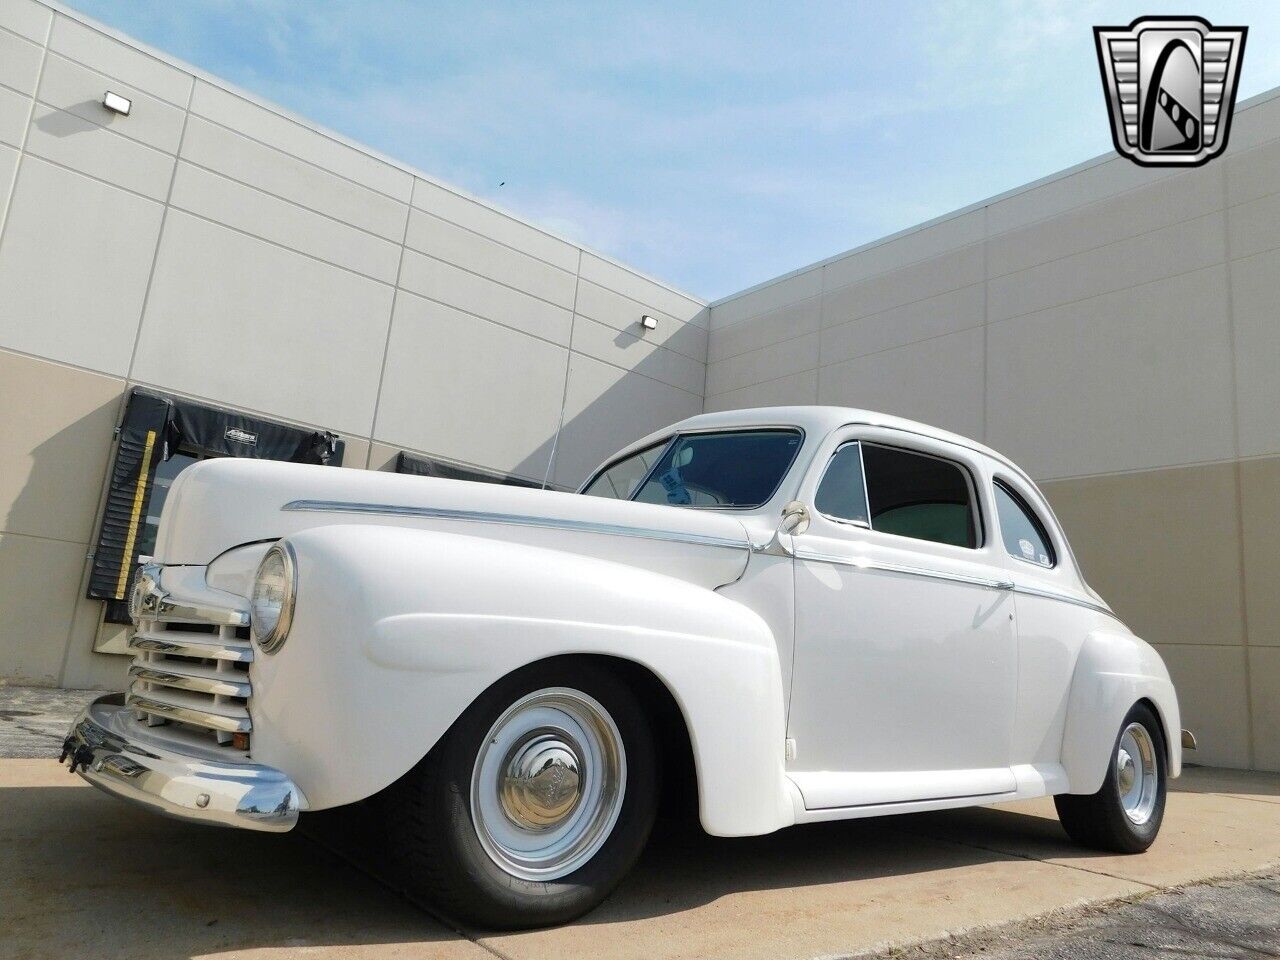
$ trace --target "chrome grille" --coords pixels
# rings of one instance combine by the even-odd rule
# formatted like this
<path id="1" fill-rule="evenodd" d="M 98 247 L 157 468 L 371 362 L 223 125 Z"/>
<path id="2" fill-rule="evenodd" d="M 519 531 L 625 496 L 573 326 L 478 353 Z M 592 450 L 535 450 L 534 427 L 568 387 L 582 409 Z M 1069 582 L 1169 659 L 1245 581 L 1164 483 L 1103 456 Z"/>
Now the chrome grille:
<path id="1" fill-rule="evenodd" d="M 132 608 L 136 615 L 136 631 L 127 644 L 136 657 L 129 669 L 130 682 L 126 702 L 139 720 L 150 726 L 172 724 L 214 739 L 218 744 L 231 747 L 234 734 L 247 734 L 253 729 L 250 711 L 251 687 L 248 670 L 255 653 L 248 635 L 246 610 L 197 602 L 185 603 L 168 595 L 159 587 L 160 570 L 152 566 L 141 574 Z"/>

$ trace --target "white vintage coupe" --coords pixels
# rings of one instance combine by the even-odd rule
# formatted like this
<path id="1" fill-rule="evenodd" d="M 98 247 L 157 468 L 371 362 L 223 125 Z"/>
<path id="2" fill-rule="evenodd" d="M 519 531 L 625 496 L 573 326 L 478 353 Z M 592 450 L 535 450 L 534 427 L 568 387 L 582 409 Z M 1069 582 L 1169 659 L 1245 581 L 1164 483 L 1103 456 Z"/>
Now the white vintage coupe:
<path id="1" fill-rule="evenodd" d="M 1066 832 L 1088 847 L 1138 853 L 1154 842 L 1184 743 L 1175 691 L 1158 653 L 1128 630 L 1086 584 L 1050 506 L 1026 474 L 1003 456 L 970 440 L 909 421 L 853 409 L 799 406 L 700 415 L 638 441 L 602 466 L 576 494 L 381 473 L 230 459 L 200 463 L 179 476 L 164 507 L 155 554 L 141 569 L 131 603 L 137 627 L 128 693 L 99 699 L 76 720 L 63 752 L 77 772 L 103 790 L 184 819 L 261 830 L 288 831 L 302 812 L 338 807 L 377 796 L 409 892 L 466 921 L 500 929 L 567 921 L 601 902 L 641 853 L 654 818 L 662 772 L 689 764 L 702 827 L 720 837 L 762 834 L 798 823 L 937 809 L 1053 795 Z"/>

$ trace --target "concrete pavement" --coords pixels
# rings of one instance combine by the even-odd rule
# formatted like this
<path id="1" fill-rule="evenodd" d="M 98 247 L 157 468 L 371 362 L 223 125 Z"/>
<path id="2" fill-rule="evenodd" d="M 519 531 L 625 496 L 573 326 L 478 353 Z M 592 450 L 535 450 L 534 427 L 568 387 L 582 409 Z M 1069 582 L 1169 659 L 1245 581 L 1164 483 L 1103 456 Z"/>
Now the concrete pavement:
<path id="1" fill-rule="evenodd" d="M 1074 847 L 1060 830 L 1050 800 L 956 812 L 806 826 L 759 838 L 724 840 L 672 825 L 661 829 L 633 874 L 603 907 L 576 924 L 552 930 L 498 935 L 452 930 L 414 908 L 305 837 L 260 835 L 195 826 L 159 818 L 100 794 L 49 759 L 0 759 L 0 957 L 53 958 L 124 955 L 131 958 L 424 957 L 524 960 L 579 957 L 663 959 L 721 957 L 779 960 L 850 955 L 970 932 L 1067 909 L 1154 894 L 1194 882 L 1280 865 L 1280 776 L 1193 768 L 1174 786 L 1161 839 L 1148 854 L 1132 857 L 1103 856 Z"/>

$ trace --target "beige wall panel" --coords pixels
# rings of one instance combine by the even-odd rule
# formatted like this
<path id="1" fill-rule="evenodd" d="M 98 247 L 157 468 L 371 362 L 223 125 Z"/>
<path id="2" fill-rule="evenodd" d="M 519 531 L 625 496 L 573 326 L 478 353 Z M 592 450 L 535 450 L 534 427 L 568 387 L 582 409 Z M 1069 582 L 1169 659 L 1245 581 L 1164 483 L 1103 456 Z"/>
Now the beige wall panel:
<path id="1" fill-rule="evenodd" d="M 93 648 L 102 620 L 104 603 L 84 598 L 82 589 L 76 600 L 71 630 L 59 686 L 71 689 L 95 689 L 115 691 L 124 691 L 128 684 L 127 670 L 131 662 L 131 657 L 96 653 Z"/>
<path id="2" fill-rule="evenodd" d="M 704 364 L 652 343 L 643 338 L 619 331 L 584 317 L 578 317 L 575 321 L 572 344 L 573 350 L 652 378 L 702 397 L 706 376 L 706 368 Z"/>
<path id="3" fill-rule="evenodd" d="M 717 305 L 709 309 L 711 329 L 719 329 L 729 327 L 743 321 L 779 310 L 797 302 L 820 295 L 822 291 L 822 267 L 817 267 L 770 282 Z"/>
<path id="4" fill-rule="evenodd" d="M 1235 344 L 1235 374 L 1238 405 L 1239 455 L 1246 457 L 1280 452 L 1280 312 L 1277 308 L 1277 279 L 1280 275 L 1280 249 L 1232 262 L 1231 273 Z"/>
<path id="5" fill-rule="evenodd" d="M 760 349 L 782 341 L 818 331 L 821 321 L 821 297 L 813 297 L 783 307 L 763 315 L 740 321 L 731 325 L 717 328 L 711 332 L 708 345 L 708 359 L 712 362 L 724 360 Z"/>
<path id="6" fill-rule="evenodd" d="M 701 412 L 701 398 L 646 378 L 636 377 L 599 361 L 574 353 L 570 357 L 569 377 L 565 399 L 563 425 L 557 446 L 553 477 L 555 484 L 575 489 L 604 459 L 623 447 L 657 429 Z"/>
<path id="7" fill-rule="evenodd" d="M 1209 214 L 1222 208 L 1222 176 L 1216 167 L 1207 167 L 1172 176 L 1117 196 L 1110 197 L 992 238 L 988 247 L 988 276 L 997 277 L 1090 250 Z"/>
<path id="8" fill-rule="evenodd" d="M 366 469 L 370 452 L 370 442 L 364 439 L 352 437 L 344 437 L 345 447 L 342 467 L 353 469 Z"/>
<path id="9" fill-rule="evenodd" d="M 917 420 L 970 437 L 981 438 L 983 431 L 983 386 L 982 382 L 983 340 L 981 329 L 972 329 L 824 367 L 819 372 L 818 403 L 862 408 Z"/>
<path id="10" fill-rule="evenodd" d="M 582 255 L 579 273 L 583 279 L 612 290 L 639 302 L 651 305 L 657 309 L 681 321 L 707 326 L 706 305 L 626 268 L 585 251 Z"/>
<path id="11" fill-rule="evenodd" d="M 1252 724 L 1255 768 L 1265 770 L 1280 771 L 1280 647 L 1249 648 L 1248 655 L 1252 711 Z"/>
<path id="12" fill-rule="evenodd" d="M 1280 140 L 1273 139 L 1249 149 L 1234 149 L 1222 162 L 1225 169 L 1228 203 L 1233 205 L 1254 201 L 1275 193 L 1280 189 Z M 1232 135 L 1233 147 L 1236 143 L 1239 123 L 1238 118 L 1233 125 Z M 1271 137 L 1280 136 L 1280 130 L 1274 130 Z"/>
<path id="13" fill-rule="evenodd" d="M 413 178 L 411 174 L 364 151 L 343 143 L 329 135 L 275 111 L 253 103 L 231 92 L 197 79 L 191 103 L 192 112 L 321 168 L 362 184 L 405 203 L 409 201 Z"/>
<path id="14" fill-rule="evenodd" d="M 1246 202 L 1230 208 L 1227 215 L 1228 245 L 1232 258 L 1244 258 L 1280 247 L 1280 192 Z"/>
<path id="15" fill-rule="evenodd" d="M 368 231 L 398 244 L 402 240 L 408 211 L 408 205 L 192 115 L 188 120 L 181 155 L 185 159 L 287 200 Z"/>
<path id="16" fill-rule="evenodd" d="M 228 178 L 184 162 L 179 162 L 170 201 L 171 205 L 391 284 L 396 281 L 401 249 L 398 244 L 267 194 Z"/>
<path id="17" fill-rule="evenodd" d="M 822 322 L 824 326 L 831 326 L 883 312 L 896 307 L 932 298 L 983 281 L 983 258 L 981 245 L 972 245 L 934 259 L 882 274 L 862 282 L 826 293 L 824 298 Z"/>
<path id="18" fill-rule="evenodd" d="M 1249 643 L 1254 646 L 1280 646 L 1280 457 L 1257 460 L 1246 460 L 1239 464 L 1242 505 L 1243 555 Z"/>
<path id="19" fill-rule="evenodd" d="M 52 13 L 49 8 L 32 0 L 3 0 L 0 4 L 0 27 L 13 31 L 31 40 L 43 44 L 47 36 L 52 18 Z"/>
<path id="20" fill-rule="evenodd" d="M 708 365 L 706 379 L 706 394 L 711 395 L 724 393 L 817 367 L 819 362 L 819 332 L 814 332 Z"/>
<path id="21" fill-rule="evenodd" d="M 167 194 L 175 162 L 172 156 L 126 138 L 81 117 L 37 104 L 26 144 L 26 152 L 162 202 Z"/>
<path id="22" fill-rule="evenodd" d="M 3 230 L 6 212 L 5 205 L 17 169 L 19 154 L 17 150 L 0 144 L 0 230 Z"/>
<path id="23" fill-rule="evenodd" d="M 389 287 L 177 211 L 169 212 L 134 368 L 135 379 L 341 432 L 369 435 L 393 294 Z"/>
<path id="24" fill-rule="evenodd" d="M 988 444 L 1012 457 L 1039 480 L 1233 458 L 1230 356 L 1224 267 L 1214 268 L 1083 301 L 988 327 Z"/>
<path id="25" fill-rule="evenodd" d="M 813 404 L 817 402 L 818 370 L 809 370 L 706 398 L 705 407 L 706 412 L 769 406 Z"/>
<path id="26" fill-rule="evenodd" d="M 27 156 L 19 174 L 0 251 L 0 345 L 122 376 L 127 370 L 161 218 L 160 205 Z"/>
<path id="27" fill-rule="evenodd" d="M 178 151 L 185 112 L 180 108 L 55 54 L 50 53 L 41 76 L 38 98 L 43 103 L 75 115 L 126 137 L 171 154 Z M 101 103 L 107 90 L 132 100 L 130 112 L 125 117 L 108 109 Z"/>
<path id="28" fill-rule="evenodd" d="M 369 469 L 384 471 L 394 471 L 396 459 L 403 448 L 375 441 L 370 444 L 369 459 Z"/>
<path id="29" fill-rule="evenodd" d="M 1106 293 L 1190 272 L 1224 260 L 1223 215 L 1215 213 L 1103 247 L 1060 259 L 989 281 L 989 317 L 993 321 L 1020 316 Z"/>
<path id="30" fill-rule="evenodd" d="M 478 273 L 542 299 L 569 309 L 573 309 L 576 278 L 572 273 L 553 266 L 444 220 L 415 209 L 411 211 L 406 244 L 416 250 L 474 273 Z"/>
<path id="31" fill-rule="evenodd" d="M 877 242 L 863 249 L 827 263 L 823 269 L 824 290 L 834 290 L 919 261 L 935 258 L 957 249 L 983 240 L 985 215 L 982 208 L 951 217 L 941 222 L 908 231 L 902 235 Z"/>
<path id="32" fill-rule="evenodd" d="M 0 609 L 5 613 L 0 627 L 0 664 L 4 664 L 4 678 L 9 683 L 57 686 L 87 549 L 87 545 L 12 534 L 0 534 Z"/>
<path id="33" fill-rule="evenodd" d="M 566 349 L 433 302 L 402 293 L 397 301 L 375 433 L 377 440 L 481 466 L 542 479 L 558 423 L 565 382 Z"/>
<path id="34" fill-rule="evenodd" d="M 1226 153 L 1228 157 L 1237 152 L 1242 152 L 1280 137 L 1280 100 L 1271 97 L 1252 104 L 1244 109 L 1237 108 L 1231 129 L 1230 146 Z"/>
<path id="35" fill-rule="evenodd" d="M 982 283 L 967 287 L 835 326 L 828 325 L 822 330 L 821 363 L 828 364 L 862 356 L 982 325 L 984 321 L 985 291 Z"/>
<path id="36" fill-rule="evenodd" d="M 1099 200 L 1152 184 L 1162 179 L 1176 175 L 1175 171 L 1139 167 L 1126 159 L 1114 156 L 1101 162 L 1092 162 L 1064 176 L 1055 175 L 1029 188 L 1016 191 L 1013 195 L 993 202 L 987 207 L 987 227 L 989 236 L 994 236 L 1062 213 Z"/>
<path id="37" fill-rule="evenodd" d="M 1156 647 L 1167 665 L 1177 691 L 1183 728 L 1191 730 L 1198 738 L 1198 751 L 1185 755 L 1186 760 L 1203 765 L 1245 768 L 1249 766 L 1248 714 L 1246 704 L 1245 651 L 1244 647 L 1172 645 Z"/>
<path id="38" fill-rule="evenodd" d="M 7 144 L 20 148 L 30 118 L 32 102 L 30 97 L 16 93 L 0 86 L 0 145 Z"/>
<path id="39" fill-rule="evenodd" d="M 0 30 L 0 84 L 27 95 L 34 94 L 44 51 L 40 45 Z"/>
<path id="40" fill-rule="evenodd" d="M 405 250 L 399 285 L 404 289 L 529 334 L 563 345 L 568 346 L 572 322 L 572 312 L 499 283 L 413 251 Z"/>
<path id="41" fill-rule="evenodd" d="M 93 537 L 93 524 L 124 388 L 124 381 L 14 354 L 0 350 L 0 454 L 6 467 L 0 471 L 0 531 L 86 543 Z"/>
<path id="42" fill-rule="evenodd" d="M 416 182 L 413 197 L 414 207 L 469 229 L 571 272 L 577 272 L 579 256 L 578 248 L 559 238 L 539 230 L 508 215 L 448 188 L 419 178 Z"/>
<path id="43" fill-rule="evenodd" d="M 1235 469 L 1230 463 L 1052 482 L 1042 485 L 1090 583 L 1134 632 L 1148 641 L 1161 644 L 1236 645 L 1244 643 Z"/>
<path id="44" fill-rule="evenodd" d="M 190 96 L 193 80 L 191 75 L 141 50 L 115 40 L 83 24 L 59 14 L 54 23 L 49 43 L 50 50 L 64 55 L 114 78 L 118 79 L 185 108 Z"/>
<path id="45" fill-rule="evenodd" d="M 576 312 L 623 333 L 641 337 L 647 342 L 665 347 L 701 363 L 706 363 L 708 347 L 708 332 L 704 326 L 683 322 L 650 306 L 588 281 L 580 280 L 577 287 Z M 653 316 L 659 322 L 656 330 L 645 330 L 641 325 L 640 318 L 645 315 Z"/>

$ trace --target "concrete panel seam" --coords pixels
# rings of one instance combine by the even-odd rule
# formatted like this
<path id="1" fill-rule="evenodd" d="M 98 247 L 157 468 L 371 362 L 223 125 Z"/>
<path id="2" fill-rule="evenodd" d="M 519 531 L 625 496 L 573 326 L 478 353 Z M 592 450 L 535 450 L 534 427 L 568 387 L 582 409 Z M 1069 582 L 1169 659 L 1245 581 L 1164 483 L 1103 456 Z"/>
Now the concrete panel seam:
<path id="1" fill-rule="evenodd" d="M 622 371 L 630 375 L 638 376 L 674 390 L 684 393 L 691 397 L 706 400 L 692 391 L 668 382 L 633 368 L 628 368 L 611 361 L 580 350 L 570 350 L 569 352 Z M 794 375 L 805 372 L 813 368 L 807 368 L 788 375 Z M 749 384 L 737 389 L 744 389 L 757 384 Z M 720 395 L 733 391 L 723 391 Z"/>
<path id="2" fill-rule="evenodd" d="M 164 206 L 164 201 L 137 191 L 116 182 L 84 171 L 30 150 L 26 150 L 23 155 L 68 173 L 115 189 L 130 196 L 158 206 Z"/>
<path id="3" fill-rule="evenodd" d="M 190 114 L 190 104 L 194 91 L 194 82 L 188 96 L 187 108 L 184 114 L 178 142 L 178 154 L 175 154 L 156 240 L 154 245 L 150 264 L 129 361 L 126 371 L 126 380 L 131 379 L 138 351 L 154 281 L 155 271 L 164 237 L 177 170 L 177 155 L 181 153 Z"/>
<path id="4" fill-rule="evenodd" d="M 741 324 L 765 319 L 782 310 L 789 310 L 814 301 L 818 301 L 819 319 L 818 333 L 825 330 L 825 315 L 823 309 L 824 302 L 822 293 L 813 296 L 800 299 L 790 304 L 748 317 L 727 326 L 718 328 L 708 333 L 717 333 L 721 331 L 731 329 Z M 807 335 L 815 331 L 808 332 L 779 338 L 761 346 L 728 354 L 717 358 L 713 361 L 708 359 L 707 363 L 719 363 L 780 345 Z M 833 325 L 831 329 L 837 329 L 850 323 L 856 322 L 864 317 Z M 875 316 L 893 309 L 898 309 L 895 307 L 866 316 Z M 707 357 L 710 358 L 710 350 Z"/>
<path id="5" fill-rule="evenodd" d="M 418 181 L 415 177 L 411 182 L 410 196 L 406 209 L 405 221 L 400 246 L 397 269 L 384 340 L 384 348 L 375 395 L 374 404 L 370 426 L 370 437 L 376 435 L 377 422 L 384 384 L 396 309 L 401 291 L 400 282 L 405 256 L 407 236 L 413 207 L 412 202 Z M 366 458 L 366 468 L 372 461 L 372 440 Z"/>
<path id="6" fill-rule="evenodd" d="M 891 311 L 896 310 L 937 299 L 978 285 L 986 280 L 978 280 L 961 284 L 931 293 L 929 295 L 897 303 L 879 310 L 832 325 L 831 329 L 838 329 L 851 323 L 878 316 Z M 824 298 L 824 308 L 827 297 L 840 293 L 860 285 L 860 281 L 820 295 Z M 821 321 L 825 323 L 826 316 L 825 309 Z"/>
<path id="7" fill-rule="evenodd" d="M 483 240 L 510 251 L 519 254 L 544 265 L 566 274 L 572 273 L 563 267 L 544 258 L 512 244 L 485 234 L 465 224 L 458 223 L 439 213 L 428 211 L 422 208 L 411 205 L 410 218 L 413 210 L 425 216 L 431 217 Z M 435 255 L 412 245 L 408 245 L 411 250 L 430 256 Z M 512 220 L 524 227 L 529 227 L 529 225 Z M 573 247 L 574 251 L 581 252 L 581 248 Z M 453 261 L 443 261 L 449 263 Z"/>
<path id="8" fill-rule="evenodd" d="M 727 396 L 731 394 L 777 382 L 791 378 L 798 377 L 810 372 L 818 373 L 822 369 L 810 367 L 805 369 L 785 374 L 748 384 L 715 394 L 708 395 L 704 400 L 704 406 L 706 401 Z"/>
<path id="9" fill-rule="evenodd" d="M 1106 290 L 1086 296 L 1064 301 L 1013 316 L 989 320 L 987 325 L 994 326 L 1023 320 L 1066 307 L 1129 291 L 1137 290 L 1144 287 L 1167 283 L 1172 280 L 1222 268 L 1224 264 L 1221 260 L 1200 267 L 1164 276 L 1138 283 Z"/>
<path id="10" fill-rule="evenodd" d="M 80 546 L 87 551 L 89 548 L 89 543 L 74 539 L 63 538 L 31 533 L 23 531 L 11 530 L 4 528 L 0 528 L 0 536 L 17 537 L 22 537 L 30 539 Z"/>
<path id="11" fill-rule="evenodd" d="M 494 277 L 444 259 L 406 244 L 406 248 L 417 255 L 428 259 L 521 294 L 562 310 L 570 309 L 562 304 L 552 301 L 533 293 L 528 290 L 503 281 Z"/>
<path id="12" fill-rule="evenodd" d="M 38 86 L 36 96 L 38 104 L 61 113 L 69 115 L 93 124 L 98 128 L 127 140 L 135 144 L 146 147 L 156 152 L 169 156 L 177 156 L 177 150 L 172 151 L 164 150 L 127 132 L 127 129 L 116 129 L 80 115 L 58 106 L 39 96 Z M 49 56 L 65 60 L 78 66 L 85 66 L 60 53 L 49 51 Z M 170 101 L 162 100 L 164 104 L 175 109 L 181 109 L 180 105 L 174 105 Z M 147 92 L 146 96 L 155 96 Z M 93 70 L 96 74 L 102 71 Z"/>
<path id="13" fill-rule="evenodd" d="M 548 487 L 554 468 L 560 435 L 563 427 L 569 384 L 574 333 L 576 329 L 578 298 L 581 281 L 582 249 L 579 247 L 575 277 L 575 284 L 569 341 L 565 356 L 565 371 L 560 412 L 548 459 L 548 463 L 542 481 L 544 491 Z"/>
<path id="14" fill-rule="evenodd" d="M 240 235 L 318 263 L 334 268 L 388 288 L 393 287 L 393 282 L 367 274 L 362 271 L 275 240 L 263 237 L 253 232 L 191 210 L 179 204 L 170 204 L 170 208 L 190 217 Z M 395 245 L 393 241 L 387 241 L 383 238 L 385 242 Z"/>
<path id="15" fill-rule="evenodd" d="M 178 163 L 209 174 L 307 212 L 341 226 L 363 234 L 393 246 L 397 245 L 396 241 L 367 228 L 265 189 L 260 186 L 246 182 L 223 171 L 212 168 L 186 157 L 178 156 Z M 187 209 L 179 206 L 179 209 Z"/>
<path id="16" fill-rule="evenodd" d="M 20 177 L 31 127 L 34 121 L 36 98 L 32 96 L 27 118 L 24 128 L 12 179 L 5 197 L 3 206 L 0 206 L 0 255 L 3 251 L 3 246 L 8 220 L 8 215 Z M 42 48 L 41 59 L 35 82 L 35 89 L 37 93 L 43 80 L 44 69 L 49 53 L 48 46 L 55 18 L 51 15 Z"/>
<path id="17" fill-rule="evenodd" d="M 1039 484 L 1113 477 L 1131 476 L 1160 471 L 1191 469 L 1202 467 L 1219 466 L 1265 460 L 1280 459 L 1280 455 L 1267 454 L 1247 457 L 1238 459 L 1230 458 L 1210 459 L 1159 465 L 1075 475 L 1066 475 L 1047 477 L 1032 477 Z"/>
<path id="18" fill-rule="evenodd" d="M 425 295 L 403 287 L 396 287 L 399 292 L 426 302 L 440 305 L 467 316 L 476 318 L 530 338 L 547 343 L 562 349 L 566 349 L 566 344 L 549 338 L 529 330 L 514 326 L 510 323 L 468 310 L 448 301 Z"/>
<path id="19" fill-rule="evenodd" d="M 989 207 L 985 205 L 982 209 L 982 292 L 983 296 L 982 333 L 982 385 L 981 430 L 980 440 L 985 443 L 988 436 L 989 413 L 988 409 L 990 392 L 989 387 L 989 327 L 990 323 L 989 270 Z"/>

